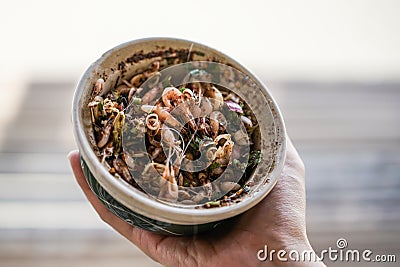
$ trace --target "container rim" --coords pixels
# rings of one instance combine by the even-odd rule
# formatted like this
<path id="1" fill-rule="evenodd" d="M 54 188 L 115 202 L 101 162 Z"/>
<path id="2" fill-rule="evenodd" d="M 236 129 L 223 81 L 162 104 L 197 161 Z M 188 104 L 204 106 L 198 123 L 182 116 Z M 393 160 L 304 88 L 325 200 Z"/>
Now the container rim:
<path id="1" fill-rule="evenodd" d="M 202 224 L 227 219 L 236 216 L 250 209 L 259 203 L 272 189 L 275 185 L 283 168 L 286 155 L 286 130 L 282 115 L 275 101 L 265 85 L 252 72 L 232 58 L 217 50 L 196 42 L 177 38 L 159 37 L 152 37 L 129 41 L 121 44 L 109 50 L 101 56 L 98 60 L 91 64 L 82 76 L 76 88 L 73 99 L 72 114 L 72 121 L 74 134 L 77 145 L 82 157 L 101 186 L 113 197 L 118 201 L 133 211 L 153 219 L 169 223 L 185 225 L 191 225 Z M 275 156 L 278 161 L 269 176 L 273 178 L 270 183 L 266 184 L 258 191 L 253 193 L 252 198 L 246 198 L 242 201 L 233 205 L 209 209 L 203 209 L 183 208 L 165 204 L 146 196 L 138 191 L 128 187 L 109 173 L 96 156 L 82 126 L 83 125 L 81 99 L 86 85 L 90 80 L 91 77 L 103 60 L 117 51 L 136 44 L 150 43 L 157 41 L 176 43 L 194 45 L 213 51 L 239 66 L 250 76 L 271 100 L 268 104 L 274 108 L 274 121 L 279 129 L 283 141 L 279 147 Z"/>

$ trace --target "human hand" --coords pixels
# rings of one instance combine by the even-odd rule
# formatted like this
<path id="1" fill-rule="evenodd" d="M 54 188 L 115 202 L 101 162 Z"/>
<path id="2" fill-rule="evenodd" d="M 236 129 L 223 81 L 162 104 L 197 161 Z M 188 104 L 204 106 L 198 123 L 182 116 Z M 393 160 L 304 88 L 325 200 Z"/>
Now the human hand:
<path id="1" fill-rule="evenodd" d="M 257 260 L 257 252 L 268 244 L 268 250 L 296 250 L 300 253 L 305 250 L 312 250 L 306 234 L 305 209 L 305 175 L 303 163 L 292 143 L 288 140 L 286 160 L 281 176 L 273 189 L 266 198 L 253 208 L 243 214 L 229 231 L 214 231 L 209 234 L 194 236 L 180 237 L 166 236 L 150 232 L 130 225 L 110 212 L 97 198 L 91 190 L 87 183 L 81 168 L 79 152 L 75 150 L 68 155 L 73 172 L 79 185 L 88 199 L 99 215 L 101 219 L 138 247 L 152 259 L 166 266 L 261 266 L 267 263 Z M 278 266 L 282 265 L 293 266 L 324 266 L 323 263 L 288 262 L 278 261 L 274 256 L 274 261 L 268 262 L 269 266 Z"/>

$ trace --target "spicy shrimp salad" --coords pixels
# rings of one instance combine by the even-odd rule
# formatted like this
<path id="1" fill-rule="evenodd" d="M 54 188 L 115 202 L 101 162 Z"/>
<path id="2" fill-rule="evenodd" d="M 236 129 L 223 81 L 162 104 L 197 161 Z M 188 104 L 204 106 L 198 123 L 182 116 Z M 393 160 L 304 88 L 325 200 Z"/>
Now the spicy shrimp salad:
<path id="1" fill-rule="evenodd" d="M 133 76 L 129 80 L 123 79 L 120 85 L 106 89 L 104 79 L 98 79 L 94 86 L 92 100 L 88 105 L 90 111 L 93 129 L 100 160 L 109 170 L 112 175 L 149 194 L 162 201 L 208 208 L 230 205 L 241 200 L 241 196 L 249 191 L 248 179 L 261 159 L 261 153 L 256 148 L 253 132 L 259 131 L 257 121 L 249 106 L 239 96 L 228 89 L 212 82 L 196 81 L 188 81 L 177 86 L 172 84 L 170 79 L 160 78 L 160 61 L 153 61 L 146 70 Z M 240 86 L 240 81 L 236 81 L 236 86 Z"/>

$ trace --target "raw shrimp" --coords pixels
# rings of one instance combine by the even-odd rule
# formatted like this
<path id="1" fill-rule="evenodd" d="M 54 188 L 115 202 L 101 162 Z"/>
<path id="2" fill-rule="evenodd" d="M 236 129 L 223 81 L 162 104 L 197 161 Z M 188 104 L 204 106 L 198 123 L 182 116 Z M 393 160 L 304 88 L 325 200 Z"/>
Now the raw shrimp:
<path id="1" fill-rule="evenodd" d="M 170 161 L 172 154 L 171 150 L 170 150 L 165 167 L 160 184 L 160 191 L 158 197 L 164 200 L 171 201 L 176 201 L 178 198 L 178 191 L 179 191 L 177 182 L 175 176 L 175 172 L 173 166 L 170 166 Z"/>
<path id="2" fill-rule="evenodd" d="M 171 109 L 171 110 L 175 107 L 183 102 L 181 97 L 182 95 L 182 94 L 177 88 L 173 87 L 168 87 L 164 89 L 162 96 L 162 100 L 165 106 Z"/>
<path id="3" fill-rule="evenodd" d="M 139 64 L 141 72 L 131 76 L 127 76 L 132 64 L 136 64 L 138 59 L 132 58 L 119 80 L 113 83 L 112 88 L 106 88 L 106 77 L 98 79 L 93 86 L 93 93 L 88 104 L 88 113 L 91 120 L 100 162 L 108 168 L 111 174 L 121 178 L 135 187 L 163 200 L 193 205 L 208 202 L 202 206 L 208 208 L 229 205 L 244 191 L 245 183 L 259 162 L 261 154 L 253 140 L 258 126 L 257 121 L 252 111 L 237 94 L 210 82 L 194 80 L 183 81 L 183 85 L 174 85 L 175 76 L 166 76 L 159 70 L 172 64 L 181 62 L 188 59 L 177 52 L 169 52 L 164 55 L 158 54 L 145 59 L 151 63 L 146 67 Z M 205 77 L 206 71 L 200 68 L 190 71 L 190 75 Z M 233 180 L 239 169 L 243 170 L 241 180 Z M 228 87 L 235 84 L 236 80 L 229 80 Z M 249 145 L 250 151 L 248 155 L 244 145 Z M 221 105 L 226 105 L 231 113 L 226 113 L 226 108 Z M 228 190 L 230 195 L 223 196 Z M 122 136 L 126 142 L 122 145 Z M 241 129 L 234 129 L 240 124 Z M 236 117 L 240 121 L 235 124 Z M 221 181 L 215 181 L 221 176 Z"/>

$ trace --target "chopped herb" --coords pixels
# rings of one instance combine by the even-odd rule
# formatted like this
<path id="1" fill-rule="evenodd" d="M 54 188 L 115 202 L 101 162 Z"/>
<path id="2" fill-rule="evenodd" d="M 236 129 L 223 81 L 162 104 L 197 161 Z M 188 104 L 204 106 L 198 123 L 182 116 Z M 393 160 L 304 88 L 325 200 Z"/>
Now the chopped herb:
<path id="1" fill-rule="evenodd" d="M 104 102 L 102 101 L 100 102 L 99 102 L 97 106 L 99 111 L 102 111 L 104 106 Z"/>
<path id="2" fill-rule="evenodd" d="M 221 164 L 217 162 L 213 162 L 212 165 L 211 163 L 207 169 L 207 171 L 208 175 L 212 173 L 213 171 L 221 166 Z"/>
<path id="3" fill-rule="evenodd" d="M 185 87 L 181 87 L 179 90 L 181 90 L 179 91 L 183 93 L 186 88 Z"/>
<path id="4" fill-rule="evenodd" d="M 115 150 L 116 153 L 120 153 L 120 152 L 122 148 L 122 131 L 124 123 L 125 117 L 124 113 L 123 112 L 119 112 L 121 113 L 118 113 L 114 121 L 114 128 L 112 134 L 113 132 L 113 139 Z"/>
<path id="5" fill-rule="evenodd" d="M 258 165 L 261 161 L 262 157 L 262 154 L 260 150 L 255 150 L 257 151 L 252 151 L 250 154 L 248 163 L 249 163 L 248 165 L 252 167 L 254 167 Z"/>
<path id="6" fill-rule="evenodd" d="M 191 148 L 195 150 L 199 150 L 199 147 L 202 140 L 197 136 L 195 136 L 195 138 L 191 141 L 190 146 Z"/>
<path id="7" fill-rule="evenodd" d="M 209 166 L 209 167 L 211 171 L 215 170 L 215 169 L 220 167 L 221 165 L 221 163 L 215 162 L 213 163 Z"/>
<path id="8" fill-rule="evenodd" d="M 115 100 L 118 100 L 120 96 L 120 93 L 117 91 L 113 91 L 112 93 Z"/>
<path id="9" fill-rule="evenodd" d="M 196 54 L 200 56 L 205 56 L 205 53 L 198 51 L 193 51 L 192 53 Z"/>
<path id="10" fill-rule="evenodd" d="M 204 205 L 211 207 L 215 207 L 220 205 L 222 203 L 219 201 L 212 201 L 208 202 Z"/>

